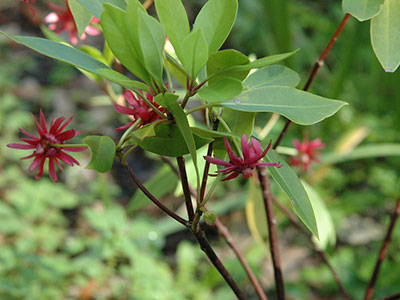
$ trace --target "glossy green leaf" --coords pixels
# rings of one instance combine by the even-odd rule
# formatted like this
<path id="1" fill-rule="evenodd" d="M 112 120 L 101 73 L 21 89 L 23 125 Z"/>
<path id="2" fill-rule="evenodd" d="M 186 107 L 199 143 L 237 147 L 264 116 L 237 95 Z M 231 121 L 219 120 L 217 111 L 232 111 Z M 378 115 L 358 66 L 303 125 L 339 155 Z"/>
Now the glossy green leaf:
<path id="1" fill-rule="evenodd" d="M 139 34 L 139 41 L 143 56 L 145 65 L 150 74 L 161 83 L 163 82 L 163 66 L 162 62 L 163 54 L 163 49 L 165 41 L 165 37 L 164 32 L 160 23 L 154 18 L 148 15 L 140 9 L 138 7 L 138 29 L 134 29 L 130 28 L 130 30 L 138 30 Z"/>
<path id="2" fill-rule="evenodd" d="M 97 69 L 107 69 L 108 67 L 104 64 L 85 53 L 67 45 L 42 38 L 23 36 L 14 36 L 6 34 L 0 31 L 4 35 L 18 43 L 26 46 L 30 48 L 35 51 L 47 56 L 72 65 L 78 68 L 97 74 Z"/>
<path id="3" fill-rule="evenodd" d="M 370 144 L 368 145 L 363 145 L 356 148 L 350 152 L 342 154 L 334 153 L 328 153 L 323 155 L 320 160 L 322 164 L 335 164 L 349 161 L 353 160 L 366 159 L 381 157 L 400 156 L 400 144 Z"/>
<path id="4" fill-rule="evenodd" d="M 140 45 L 139 34 L 139 11 L 142 11 L 145 15 L 147 12 L 142 5 L 138 0 L 133 0 L 128 2 L 128 5 L 126 9 L 125 18 L 125 24 L 128 35 L 130 42 L 130 47 L 132 47 L 133 51 L 136 55 L 138 60 L 144 65 L 144 59 L 142 50 Z"/>
<path id="5" fill-rule="evenodd" d="M 207 76 L 209 77 L 212 75 L 230 67 L 238 65 L 247 65 L 250 61 L 248 57 L 238 51 L 230 49 L 226 50 L 218 51 L 210 56 L 207 63 Z M 229 76 L 236 78 L 242 81 L 248 76 L 249 70 L 245 70 L 245 71 L 229 74 Z M 209 83 L 215 82 L 217 80 L 224 77 L 222 76 L 215 76 L 210 79 Z"/>
<path id="6" fill-rule="evenodd" d="M 232 101 L 224 102 L 219 105 L 230 108 L 235 110 L 253 112 L 274 112 L 282 115 L 294 122 L 303 125 L 310 125 L 321 121 L 326 118 L 331 116 L 347 103 L 341 101 L 328 99 L 290 87 L 285 87 L 274 86 L 270 87 L 262 87 L 246 91 Z"/>
<path id="7" fill-rule="evenodd" d="M 227 132 L 223 131 L 215 131 L 208 129 L 193 127 L 191 127 L 192 132 L 202 137 L 211 139 L 227 137 L 236 138 L 234 139 L 240 140 L 240 138 L 239 136 L 232 133 Z"/>
<path id="8" fill-rule="evenodd" d="M 228 77 L 224 77 L 215 82 L 203 87 L 199 89 L 197 94 L 199 98 L 210 103 L 216 103 L 232 99 L 241 93 L 243 88 L 242 83 L 239 79 Z"/>
<path id="9" fill-rule="evenodd" d="M 319 240 L 313 237 L 315 242 L 324 250 L 330 246 L 334 246 L 336 242 L 336 233 L 334 224 L 330 213 L 324 202 L 318 194 L 309 184 L 302 180 L 302 183 L 308 196 L 314 210 L 319 234 Z"/>
<path id="10" fill-rule="evenodd" d="M 280 162 L 282 166 L 281 168 L 271 167 L 267 167 L 269 172 L 277 184 L 278 184 L 288 197 L 297 215 L 310 231 L 314 235 L 318 238 L 318 228 L 312 205 L 306 192 L 300 180 L 296 174 L 278 154 L 273 150 L 269 150 L 267 154 L 264 158 L 264 161 L 269 162 Z M 262 143 L 265 148 L 265 143 Z"/>
<path id="11" fill-rule="evenodd" d="M 96 71 L 103 77 L 109 80 L 119 84 L 124 87 L 130 89 L 140 89 L 140 90 L 149 92 L 149 89 L 147 85 L 141 82 L 132 80 L 124 75 L 118 72 L 111 69 L 100 69 Z"/>
<path id="12" fill-rule="evenodd" d="M 179 58 L 183 57 L 182 50 L 182 43 L 187 36 L 188 36 L 190 32 L 190 28 L 188 18 L 186 12 L 181 0 L 156 0 L 155 3 L 157 14 L 164 29 Z"/>
<path id="13" fill-rule="evenodd" d="M 294 71 L 284 66 L 280 65 L 272 65 L 260 69 L 249 75 L 243 83 L 244 86 L 250 89 L 257 88 L 263 86 L 286 86 L 295 87 L 300 83 L 300 78 L 298 74 Z"/>
<path id="14" fill-rule="evenodd" d="M 98 19 L 100 20 L 101 15 L 103 11 L 103 5 L 104 3 L 108 3 L 120 8 L 120 9 L 125 10 L 127 5 L 126 1 L 124 0 L 75 0 L 78 2 L 90 12 L 94 16 Z"/>
<path id="15" fill-rule="evenodd" d="M 178 178 L 168 165 L 166 165 L 159 169 L 159 170 L 151 179 L 144 183 L 145 187 L 156 197 L 159 199 L 173 192 L 178 182 Z M 130 201 L 128 209 L 128 213 L 136 211 L 144 207 L 151 202 L 148 198 L 142 191 L 138 189 L 133 196 Z"/>
<path id="16" fill-rule="evenodd" d="M 186 72 L 180 64 L 172 57 L 167 53 L 166 54 L 168 67 L 170 72 L 172 75 L 182 87 L 186 87 L 187 81 L 187 77 Z"/>
<path id="17" fill-rule="evenodd" d="M 113 164 L 114 159 L 116 150 L 116 146 L 114 142 L 110 137 L 106 136 L 88 136 L 83 139 L 83 143 L 87 144 L 91 152 L 91 159 L 87 167 L 89 169 L 93 169 L 99 172 L 103 173 L 111 169 Z"/>
<path id="18" fill-rule="evenodd" d="M 181 133 L 177 125 L 169 123 L 161 123 L 154 126 L 154 136 L 143 136 L 139 138 L 136 136 L 136 132 L 133 133 L 130 139 L 128 144 L 137 144 L 143 149 L 147 151 L 161 155 L 172 157 L 177 157 L 185 155 L 190 153 L 184 138 Z M 211 139 L 207 139 L 199 136 L 193 133 L 193 137 L 195 145 L 195 149 L 197 149 L 212 141 Z"/>
<path id="19" fill-rule="evenodd" d="M 174 117 L 176 123 L 183 137 L 187 147 L 191 155 L 195 167 L 197 172 L 197 157 L 196 146 L 193 134 L 190 128 L 187 117 L 182 107 L 178 104 L 177 99 L 178 101 L 179 96 L 170 93 L 166 93 L 163 95 L 161 94 L 155 97 L 155 101 L 164 107 L 170 112 L 171 112 Z"/>
<path id="20" fill-rule="evenodd" d="M 75 23 L 77 27 L 79 37 L 83 34 L 86 28 L 89 24 L 91 21 L 93 16 L 90 11 L 89 11 L 82 5 L 77 1 L 79 0 L 68 0 L 69 7 L 73 16 Z"/>
<path id="21" fill-rule="evenodd" d="M 372 46 L 377 57 L 383 68 L 387 72 L 395 72 L 400 64 L 400 1 L 396 0 L 386 0 L 380 13 L 371 20 L 371 40 Z"/>
<path id="22" fill-rule="evenodd" d="M 43 24 L 40 27 L 43 33 L 46 38 L 55 42 L 63 43 L 67 45 L 71 45 L 59 35 L 55 33 L 56 32 L 50 30 L 48 27 Z"/>
<path id="23" fill-rule="evenodd" d="M 83 45 L 79 47 L 79 50 L 89 55 L 99 61 L 100 61 L 106 65 L 108 63 L 104 57 L 101 51 L 94 47 L 89 45 Z M 111 69 L 103 69 L 106 70 L 110 70 L 111 72 Z"/>
<path id="24" fill-rule="evenodd" d="M 182 46 L 182 56 L 180 58 L 185 69 L 192 79 L 195 79 L 198 74 L 207 62 L 208 58 L 208 48 L 207 43 L 201 30 L 197 29 L 191 32 L 183 41 Z"/>
<path id="25" fill-rule="evenodd" d="M 342 6 L 345 13 L 349 13 L 360 21 L 368 20 L 379 14 L 382 8 L 382 6 L 385 0 L 343 0 Z"/>
<path id="26" fill-rule="evenodd" d="M 264 67 L 270 65 L 275 64 L 290 57 L 299 51 L 297 50 L 291 52 L 264 57 L 243 65 L 236 65 L 217 72 L 210 76 L 211 78 L 218 75 L 229 74 L 230 77 L 234 73 L 248 71 L 252 69 L 256 69 Z"/>
<path id="27" fill-rule="evenodd" d="M 127 28 L 125 21 L 125 12 L 118 8 L 108 4 L 105 4 L 103 13 L 100 20 L 101 22 L 106 40 L 110 48 L 114 54 L 119 60 L 125 66 L 135 75 L 144 81 L 150 84 L 150 78 L 149 74 L 144 66 L 144 62 L 129 38 L 130 36 L 130 30 L 139 30 L 136 28 Z"/>
<path id="28" fill-rule="evenodd" d="M 230 32 L 235 21 L 238 7 L 237 0 L 209 0 L 202 8 L 197 16 L 193 26 L 193 30 L 201 29 L 203 33 L 208 46 L 208 53 L 211 54 L 217 51 L 223 44 Z"/>

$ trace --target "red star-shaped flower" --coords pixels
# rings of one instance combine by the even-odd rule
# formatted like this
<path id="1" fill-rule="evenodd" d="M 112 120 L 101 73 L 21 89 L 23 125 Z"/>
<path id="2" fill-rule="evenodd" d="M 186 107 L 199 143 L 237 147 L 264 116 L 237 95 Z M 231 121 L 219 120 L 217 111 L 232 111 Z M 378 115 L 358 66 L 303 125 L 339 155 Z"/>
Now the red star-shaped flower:
<path id="1" fill-rule="evenodd" d="M 21 159 L 35 158 L 29 168 L 32 173 L 39 166 L 39 170 L 36 179 L 40 179 L 43 174 L 44 164 L 47 158 L 49 161 L 49 172 L 50 178 L 55 182 L 59 182 L 55 170 L 55 162 L 62 171 L 63 169 L 59 161 L 60 160 L 68 165 L 73 166 L 74 164 L 79 165 L 78 161 L 63 151 L 69 151 L 76 152 L 85 150 L 87 147 L 62 147 L 65 141 L 70 139 L 79 134 L 79 131 L 75 131 L 74 129 L 63 131 L 71 121 L 72 117 L 64 122 L 65 118 L 63 117 L 53 118 L 50 125 L 50 129 L 48 131 L 46 124 L 46 120 L 41 110 L 40 113 L 40 124 L 33 115 L 33 118 L 40 137 L 35 137 L 24 130 L 20 128 L 19 130 L 29 138 L 20 138 L 19 140 L 27 144 L 8 144 L 8 148 L 23 149 L 34 149 L 34 153 Z"/>
<path id="2" fill-rule="evenodd" d="M 311 162 L 320 162 L 317 158 L 321 153 L 315 150 L 324 148 L 324 144 L 322 142 L 319 138 L 312 140 L 310 143 L 306 135 L 301 143 L 297 138 L 293 142 L 294 147 L 297 149 L 298 153 L 297 155 L 291 158 L 290 163 L 291 166 L 301 166 L 306 172 L 309 170 Z"/>
<path id="3" fill-rule="evenodd" d="M 163 118 L 153 110 L 142 98 L 138 97 L 130 90 L 125 90 L 124 95 L 125 99 L 132 108 L 114 104 L 114 107 L 117 112 L 124 114 L 129 115 L 133 121 L 114 130 L 119 131 L 129 128 L 131 126 L 140 118 L 140 122 L 138 128 Z M 154 103 L 154 98 L 152 94 L 146 93 L 145 98 L 158 109 L 162 112 L 165 112 L 164 108 L 160 107 L 155 101 Z"/>
<path id="4" fill-rule="evenodd" d="M 56 32 L 58 34 L 66 30 L 69 34 L 69 39 L 75 46 L 78 42 L 78 32 L 77 27 L 75 22 L 67 0 L 66 1 L 66 8 L 61 7 L 52 3 L 48 3 L 48 6 L 55 12 L 52 12 L 45 17 L 45 22 L 49 23 L 49 29 Z M 80 38 L 82 40 L 86 40 L 86 34 L 93 35 L 91 36 L 100 35 L 101 31 L 89 25 L 86 27 L 85 31 Z M 91 23 L 99 23 L 99 20 L 93 16 Z"/>
<path id="5" fill-rule="evenodd" d="M 243 158 L 235 155 L 232 150 L 227 138 L 224 136 L 225 147 L 229 157 L 229 162 L 216 158 L 209 156 L 204 156 L 205 160 L 211 163 L 219 165 L 226 167 L 225 168 L 218 170 L 217 173 L 222 173 L 228 176 L 221 180 L 224 181 L 230 180 L 235 178 L 242 173 L 243 178 L 248 178 L 252 176 L 254 169 L 258 166 L 274 166 L 280 169 L 281 165 L 278 163 L 273 163 L 259 162 L 267 153 L 270 148 L 271 142 L 268 146 L 262 153 L 262 150 L 260 144 L 255 138 L 251 138 L 251 140 L 249 143 L 247 137 L 244 133 L 241 138 L 241 145 L 243 154 Z"/>

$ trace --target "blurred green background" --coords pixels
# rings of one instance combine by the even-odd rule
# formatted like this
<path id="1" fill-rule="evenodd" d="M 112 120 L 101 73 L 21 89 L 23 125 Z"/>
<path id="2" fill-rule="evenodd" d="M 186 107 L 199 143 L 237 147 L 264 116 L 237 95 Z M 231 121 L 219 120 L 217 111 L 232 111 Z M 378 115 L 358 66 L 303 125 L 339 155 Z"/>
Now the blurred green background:
<path id="1" fill-rule="evenodd" d="M 89 159 L 88 153 L 77 153 L 81 166 L 65 169 L 59 184 L 53 184 L 46 175 L 38 182 L 27 170 L 30 162 L 18 160 L 24 153 L 6 148 L 6 144 L 16 142 L 21 128 L 34 132 L 32 113 L 37 115 L 41 107 L 49 121 L 54 115 L 75 116 L 70 127 L 83 132 L 74 140 L 78 143 L 85 136 L 91 134 L 109 135 L 116 139 L 119 135 L 112 130 L 125 122 L 113 109 L 108 99 L 95 84 L 73 68 L 49 59 L 0 37 L 0 299 L 83 299 L 155 299 L 234 299 L 233 295 L 217 272 L 210 266 L 190 235 L 147 202 L 139 192 L 134 197 L 135 188 L 122 167 L 116 161 L 112 172 L 99 174 L 84 168 Z M 381 241 L 399 190 L 400 150 L 397 144 L 400 139 L 400 71 L 390 75 L 382 70 L 370 46 L 369 24 L 351 19 L 329 55 L 311 88 L 311 92 L 350 103 L 334 116 L 312 127 L 292 125 L 282 145 L 291 148 L 294 137 L 301 139 L 305 130 L 311 139 L 320 137 L 325 145 L 320 165 L 314 165 L 310 173 L 301 175 L 317 191 L 330 212 L 335 227 L 336 241 L 326 245 L 328 254 L 352 297 L 362 299 Z M 239 13 L 233 31 L 223 48 L 234 48 L 257 57 L 301 49 L 287 64 L 301 75 L 303 86 L 313 65 L 343 17 L 340 1 L 239 0 Z M 277 212 L 279 232 L 288 299 L 341 299 L 330 273 L 282 214 Z M 238 180 L 219 187 L 212 202 L 213 208 L 232 232 L 234 238 L 261 280 L 269 298 L 274 299 L 273 275 L 267 245 L 251 235 L 244 211 L 249 197 L 247 181 Z M 39 26 L 49 11 L 44 1 L 38 0 L 35 6 L 37 14 L 33 17 L 28 7 L 16 0 L 0 2 L 0 30 L 15 34 L 42 36 Z M 163 185 L 155 184 L 156 192 L 166 191 L 163 201 L 184 214 L 181 196 L 174 197 L 176 181 L 157 157 L 137 151 L 130 157 L 130 162 L 144 180 L 170 177 Z M 397 228 L 378 280 L 375 297 L 397 292 L 400 275 L 400 229 Z M 250 299 L 258 299 L 239 263 L 212 226 L 206 226 L 207 232 L 218 253 Z M 194 17 L 204 1 L 183 1 L 190 16 Z M 342 155 L 369 145 L 379 146 L 366 149 L 361 159 L 349 159 Z M 279 120 L 269 137 L 275 139 L 284 125 L 284 120 Z M 256 124 L 260 131 L 271 116 L 265 115 L 258 118 Z M 279 190 L 272 186 L 279 199 L 290 205 Z M 101 47 L 101 38 L 92 39 L 88 43 Z"/>

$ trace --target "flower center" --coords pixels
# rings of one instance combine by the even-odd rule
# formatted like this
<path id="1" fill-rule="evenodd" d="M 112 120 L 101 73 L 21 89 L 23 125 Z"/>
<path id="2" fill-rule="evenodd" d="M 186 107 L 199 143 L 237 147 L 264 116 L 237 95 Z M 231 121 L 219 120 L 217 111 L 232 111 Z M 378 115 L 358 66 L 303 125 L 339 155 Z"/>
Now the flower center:
<path id="1" fill-rule="evenodd" d="M 46 133 L 42 138 L 40 144 L 37 145 L 35 153 L 38 154 L 42 154 L 48 157 L 52 157 L 56 155 L 58 150 L 60 150 L 57 148 L 52 146 L 51 144 L 59 144 L 63 143 L 61 142 L 57 139 L 56 139 L 54 135 L 49 133 Z"/>
<path id="2" fill-rule="evenodd" d="M 253 169 L 248 167 L 248 168 L 243 169 L 241 172 L 243 177 L 247 179 L 251 177 L 253 172 Z"/>

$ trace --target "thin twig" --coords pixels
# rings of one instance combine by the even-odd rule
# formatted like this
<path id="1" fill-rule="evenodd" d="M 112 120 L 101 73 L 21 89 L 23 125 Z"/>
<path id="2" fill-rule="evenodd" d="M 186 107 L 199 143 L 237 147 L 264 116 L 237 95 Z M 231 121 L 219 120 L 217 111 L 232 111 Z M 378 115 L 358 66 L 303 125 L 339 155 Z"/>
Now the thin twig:
<path id="1" fill-rule="evenodd" d="M 303 89 L 303 90 L 307 92 L 313 82 L 315 77 L 320 69 L 324 64 L 324 62 L 331 49 L 337 40 L 346 24 L 351 15 L 347 13 L 342 20 L 331 39 L 319 58 L 315 63 L 307 81 Z M 279 146 L 289 127 L 292 121 L 288 120 L 287 119 L 286 123 L 273 147 L 274 150 Z"/>
<path id="2" fill-rule="evenodd" d="M 367 288 L 366 294 L 364 299 L 366 300 L 370 300 L 372 297 L 375 285 L 377 280 L 381 265 L 386 256 L 388 247 L 389 247 L 391 241 L 391 237 L 400 213 L 400 197 L 399 195 L 396 206 L 392 214 L 390 223 L 387 230 L 386 235 L 383 241 L 372 275 L 368 285 Z"/>
<path id="3" fill-rule="evenodd" d="M 395 300 L 400 299 L 400 292 L 396 293 L 382 298 L 377 299 L 379 300 Z"/>
<path id="4" fill-rule="evenodd" d="M 185 162 L 183 156 L 179 157 L 177 157 L 177 160 L 180 176 L 182 187 L 185 199 L 185 203 L 190 223 L 191 222 L 193 222 L 194 218 L 194 211 L 192 203 L 187 174 L 186 171 Z"/>
<path id="5" fill-rule="evenodd" d="M 202 203 L 204 199 L 208 176 L 210 166 L 210 162 L 206 160 L 203 173 L 202 182 L 200 190 L 200 196 L 199 200 L 200 204 Z M 215 142 L 212 142 L 208 145 L 207 156 L 211 156 L 213 151 L 213 143 Z M 217 119 L 215 119 L 213 123 L 213 129 L 215 132 L 218 128 L 219 120 Z"/>
<path id="6" fill-rule="evenodd" d="M 265 208 L 268 226 L 270 247 L 271 256 L 273 264 L 274 271 L 275 281 L 277 292 L 277 296 L 278 300 L 285 300 L 285 294 L 283 277 L 279 252 L 279 242 L 277 237 L 276 220 L 274 216 L 272 201 L 272 197 L 270 189 L 270 182 L 265 168 L 261 167 L 257 167 L 257 171 L 260 183 L 262 189 Z"/>
<path id="7" fill-rule="evenodd" d="M 216 222 L 215 220 L 215 225 L 220 233 L 223 237 L 227 243 L 234 252 L 242 265 L 248 276 L 256 291 L 257 295 L 258 295 L 260 300 L 268 300 L 268 299 L 261 285 L 257 279 L 250 266 L 245 259 L 244 256 L 239 248 L 234 241 L 230 233 L 225 225 L 217 218 Z"/>
<path id="8" fill-rule="evenodd" d="M 192 231 L 192 232 L 198 241 L 202 250 L 204 251 L 211 262 L 214 265 L 238 298 L 238 299 L 243 300 L 247 300 L 243 293 L 238 286 L 220 260 L 217 256 L 208 242 L 203 231 L 198 227 L 196 231 Z M 155 196 L 151 194 L 143 184 L 134 171 L 128 164 L 124 164 L 124 166 L 128 171 L 131 177 L 140 190 L 154 203 L 163 211 L 171 217 L 189 229 L 191 228 L 191 224 L 173 212 L 168 208 L 161 203 Z"/>
<path id="9" fill-rule="evenodd" d="M 272 196 L 272 200 L 277 207 L 286 215 L 294 227 L 302 234 L 307 238 L 308 242 L 312 245 L 314 249 L 321 259 L 327 266 L 332 274 L 334 279 L 337 284 L 342 295 L 345 300 L 351 300 L 339 276 L 333 267 L 328 258 L 322 249 L 315 242 L 312 238 L 312 235 L 302 226 L 298 220 L 295 215 L 279 202 L 276 198 Z"/>
<path id="10" fill-rule="evenodd" d="M 142 182 L 138 177 L 134 171 L 129 165 L 129 164 L 125 163 L 124 166 L 128 171 L 132 179 L 141 191 L 157 206 L 163 211 L 171 217 L 186 227 L 188 226 L 188 222 L 184 219 L 178 215 L 176 214 L 162 203 L 149 191 L 147 189 Z"/>
<path id="11" fill-rule="evenodd" d="M 236 244 L 233 239 L 228 229 L 217 219 L 215 223 L 216 228 L 236 255 L 237 256 L 245 271 L 248 275 L 250 281 L 254 287 L 260 299 L 261 300 L 267 300 L 267 296 L 266 296 L 260 283 L 257 279 L 254 273 L 249 265 L 240 249 Z M 171 162 L 168 158 L 162 156 L 162 160 L 168 164 L 178 177 L 180 177 L 179 171 Z M 192 195 L 196 198 L 196 191 L 189 186 Z M 204 198 L 199 198 L 202 199 Z"/>
<path id="12" fill-rule="evenodd" d="M 245 300 L 247 299 L 243 293 L 237 285 L 230 274 L 219 259 L 216 254 L 211 247 L 207 240 L 203 231 L 202 230 L 198 230 L 193 232 L 201 248 L 206 254 L 209 259 L 219 272 L 224 278 L 225 280 L 229 285 L 237 297 L 241 300 Z"/>

